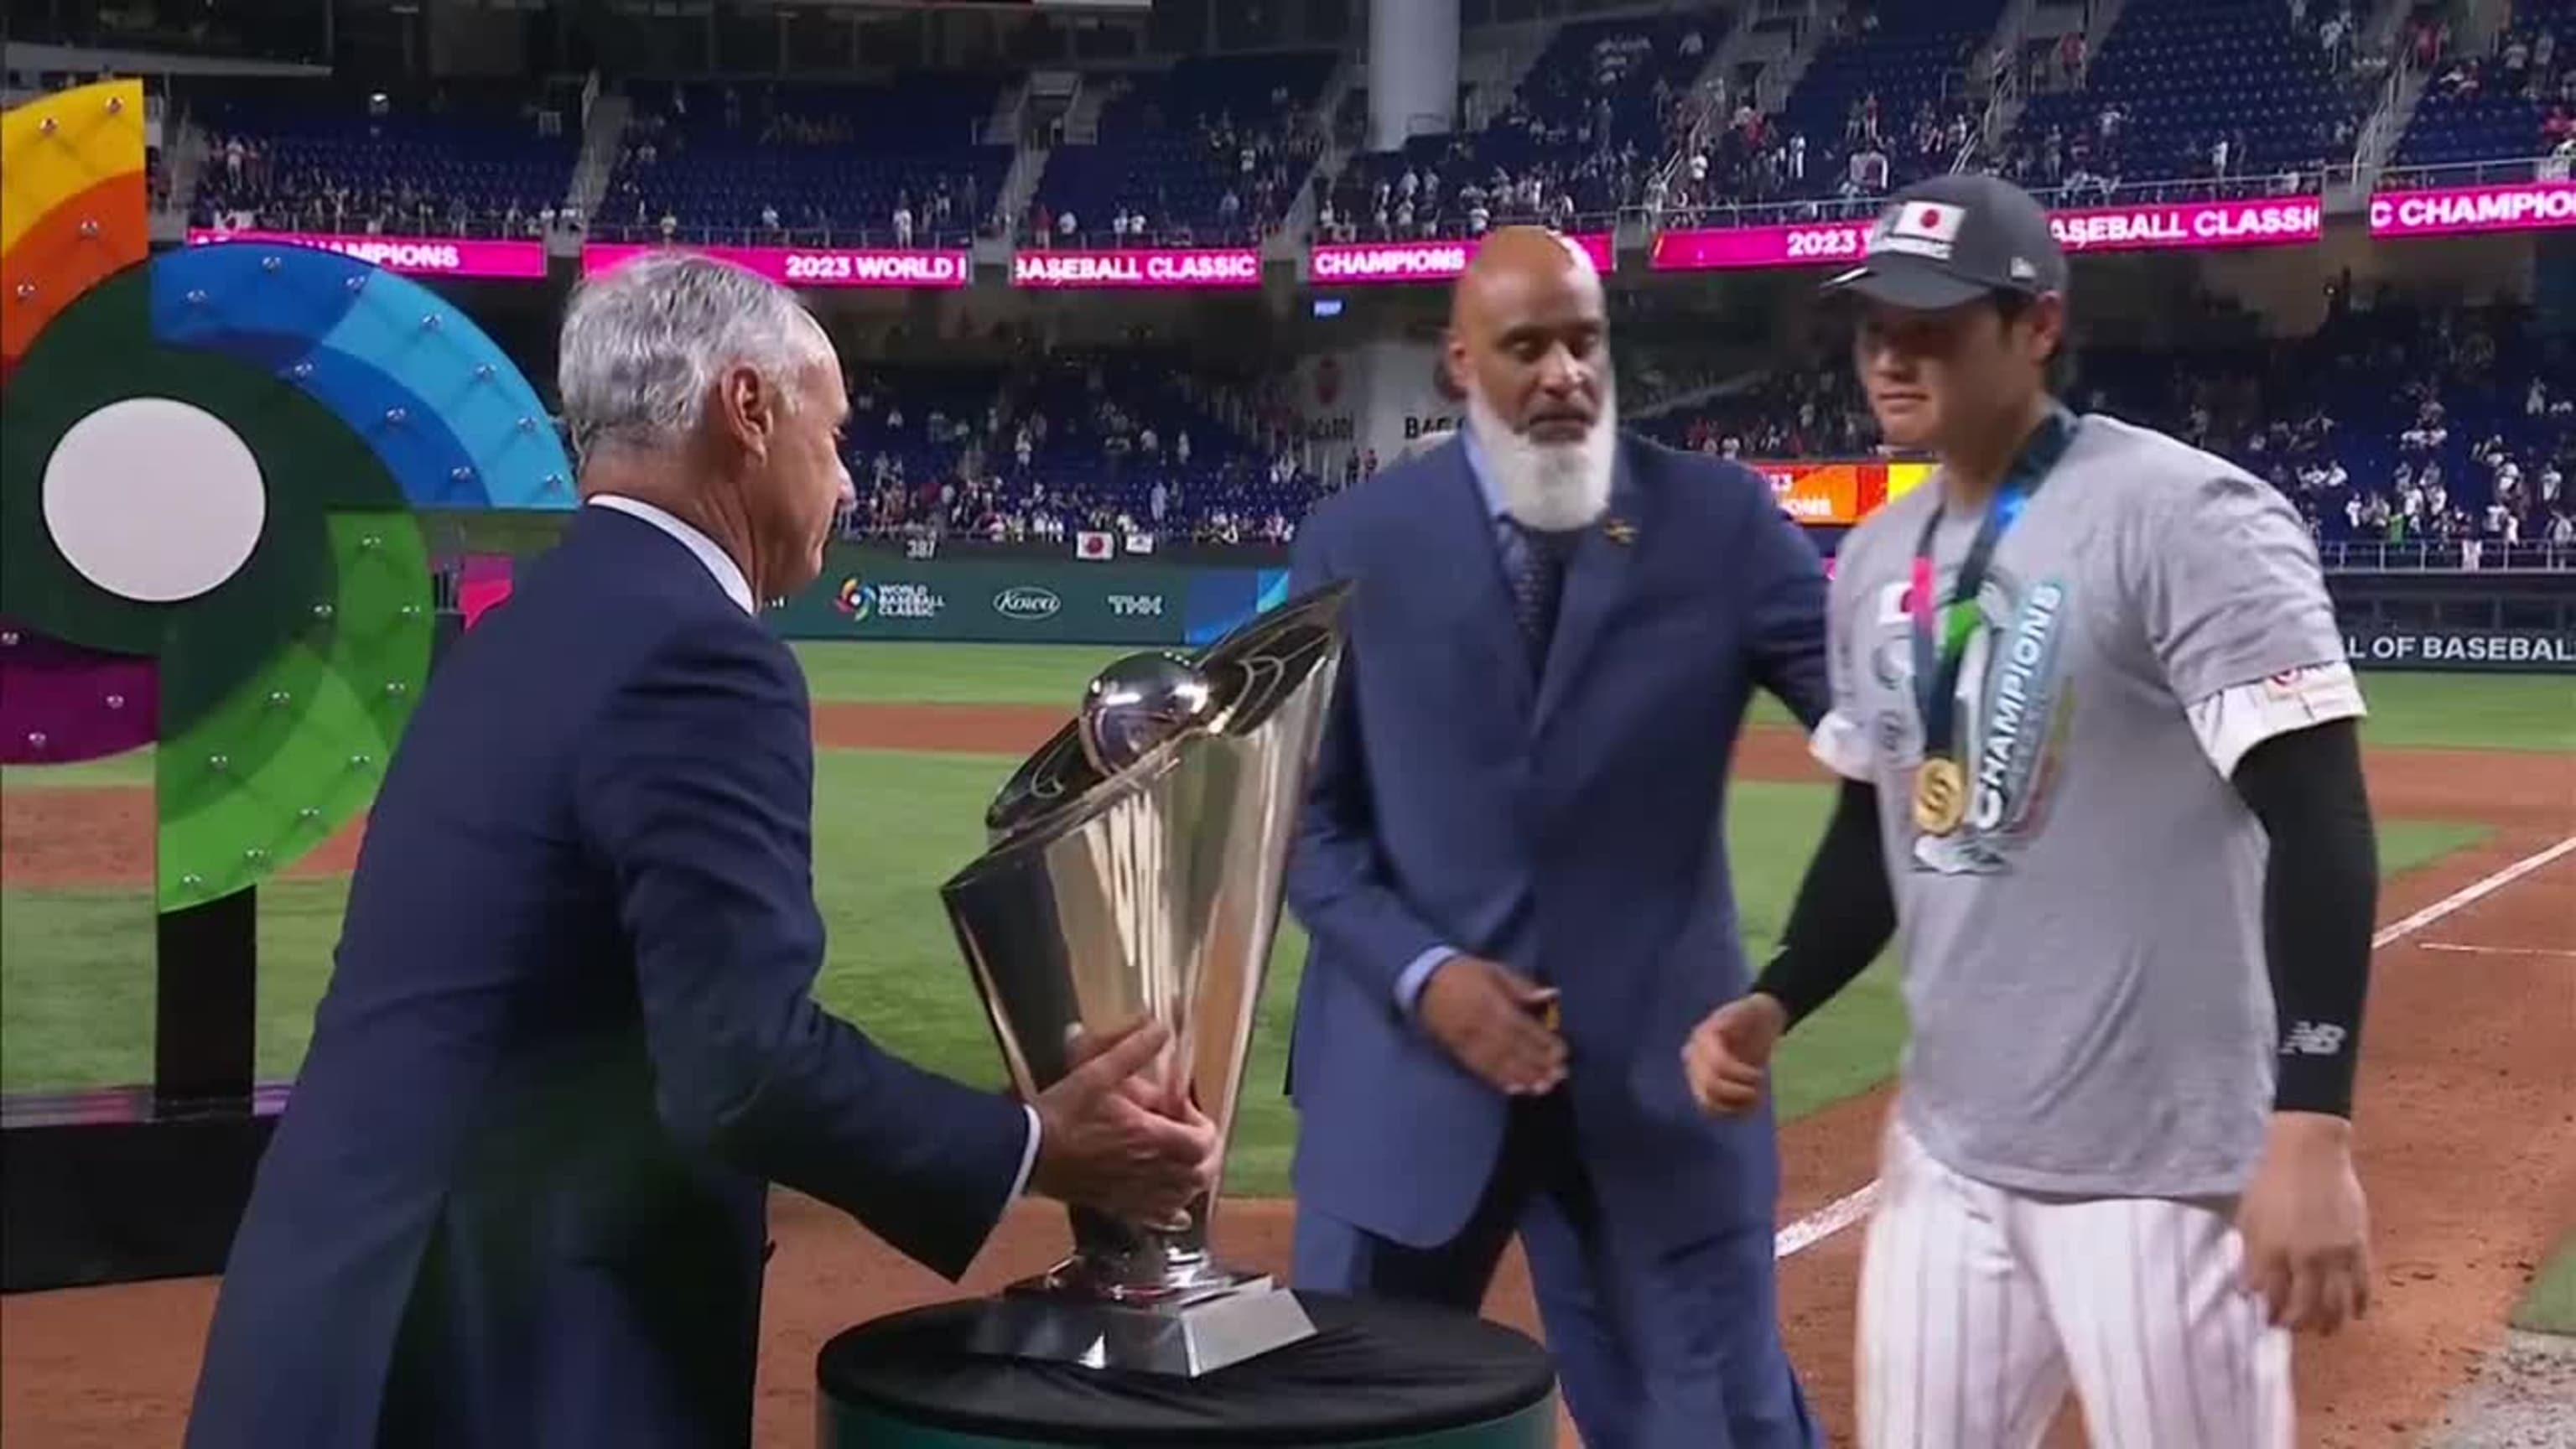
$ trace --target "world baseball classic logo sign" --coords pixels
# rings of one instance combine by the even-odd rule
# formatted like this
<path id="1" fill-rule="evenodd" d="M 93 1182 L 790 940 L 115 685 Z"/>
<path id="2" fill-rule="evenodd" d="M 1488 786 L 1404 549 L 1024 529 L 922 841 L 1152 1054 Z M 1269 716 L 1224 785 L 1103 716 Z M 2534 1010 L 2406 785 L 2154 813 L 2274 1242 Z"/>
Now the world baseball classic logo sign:
<path id="1" fill-rule="evenodd" d="M 2347 633 L 2346 651 L 2354 666 L 2362 669 L 2576 674 L 2576 633 L 2541 630 L 2486 630 L 2451 628 L 2364 627 Z"/>

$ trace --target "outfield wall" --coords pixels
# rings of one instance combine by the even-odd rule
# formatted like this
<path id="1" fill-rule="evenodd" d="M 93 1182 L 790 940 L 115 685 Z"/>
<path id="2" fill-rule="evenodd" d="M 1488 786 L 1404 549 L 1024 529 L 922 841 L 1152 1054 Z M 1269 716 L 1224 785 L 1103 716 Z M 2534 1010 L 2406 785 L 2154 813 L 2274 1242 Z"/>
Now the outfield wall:
<path id="1" fill-rule="evenodd" d="M 2557 571 L 2428 570 L 2407 572 L 2345 571 L 2327 575 L 2351 657 L 2363 669 L 2576 675 L 2576 573 Z"/>
<path id="2" fill-rule="evenodd" d="M 769 615 L 774 627 L 788 638 L 1191 646 L 1206 643 L 1288 596 L 1288 570 L 1246 562 L 1196 563 L 1073 560 L 1060 551 L 968 554 L 921 560 L 882 546 L 836 545 L 817 584 Z M 2560 606 L 2572 594 L 2567 575 L 2511 582 L 2538 585 L 2532 598 L 2502 577 L 2470 574 L 2399 579 L 2333 576 L 2351 655 L 2367 669 L 2576 674 L 2576 610 Z"/>
<path id="3" fill-rule="evenodd" d="M 2576 632 L 2523 629 L 2480 629 L 2444 626 L 2402 627 L 2366 626 L 2346 629 L 2347 653 L 2362 670 L 2576 675 Z"/>
<path id="4" fill-rule="evenodd" d="M 1056 551 L 1049 556 L 989 555 L 913 560 L 890 548 L 836 545 L 818 582 L 769 614 L 774 628 L 789 638 L 1190 646 L 1210 642 L 1288 596 L 1288 572 L 1284 567 L 1216 566 L 1134 561 L 1083 562 Z"/>

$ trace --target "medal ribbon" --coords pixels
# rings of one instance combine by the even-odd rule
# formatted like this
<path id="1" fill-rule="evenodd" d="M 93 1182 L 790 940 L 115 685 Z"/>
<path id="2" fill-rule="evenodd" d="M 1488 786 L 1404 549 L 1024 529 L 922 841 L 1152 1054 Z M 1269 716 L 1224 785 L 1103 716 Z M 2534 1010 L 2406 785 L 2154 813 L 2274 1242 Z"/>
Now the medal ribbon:
<path id="1" fill-rule="evenodd" d="M 1914 553 L 1907 607 L 1913 626 L 1914 684 L 1926 760 L 1950 756 L 1957 715 L 1954 697 L 1968 644 L 1980 626 L 1978 598 L 2000 539 L 2018 520 L 2041 483 L 2068 452 L 2077 420 L 2061 405 L 2036 430 L 2004 478 L 1957 573 L 1948 601 L 1935 607 L 1936 577 L 1933 543 L 1947 507 L 1937 505 L 1924 524 Z"/>

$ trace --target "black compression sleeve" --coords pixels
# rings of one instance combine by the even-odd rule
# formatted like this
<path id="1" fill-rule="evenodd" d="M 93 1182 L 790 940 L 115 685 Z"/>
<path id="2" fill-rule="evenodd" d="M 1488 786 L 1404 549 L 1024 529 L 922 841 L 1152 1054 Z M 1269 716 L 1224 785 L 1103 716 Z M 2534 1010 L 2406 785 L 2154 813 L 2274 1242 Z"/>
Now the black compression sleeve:
<path id="1" fill-rule="evenodd" d="M 1792 1025 L 1812 1013 L 1864 971 L 1896 931 L 1896 913 L 1881 847 L 1877 792 L 1872 786 L 1845 780 L 1824 835 L 1799 887 L 1779 951 L 1751 988 L 1780 1000 Z"/>
<path id="2" fill-rule="evenodd" d="M 2354 721 L 2339 720 L 2274 737 L 2255 746 L 2237 765 L 2233 783 L 2267 832 L 2270 847 L 2264 894 L 2265 941 L 2280 1034 L 2275 1109 L 2349 1116 L 2369 973 L 2377 890 L 2376 844 Z"/>

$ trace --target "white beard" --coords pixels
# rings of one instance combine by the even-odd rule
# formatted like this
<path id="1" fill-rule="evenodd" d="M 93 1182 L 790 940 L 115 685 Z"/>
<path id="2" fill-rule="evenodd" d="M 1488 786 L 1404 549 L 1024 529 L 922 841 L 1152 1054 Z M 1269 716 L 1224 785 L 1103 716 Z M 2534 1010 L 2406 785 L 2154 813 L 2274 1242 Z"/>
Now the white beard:
<path id="1" fill-rule="evenodd" d="M 1524 526 L 1542 532 L 1569 532 L 1587 528 L 1606 514 L 1615 467 L 1618 423 L 1615 395 L 1606 384 L 1598 418 L 1583 440 L 1567 444 L 1538 443 L 1508 428 L 1480 391 L 1471 391 L 1468 401 L 1469 420 L 1476 442 L 1510 516 Z"/>

